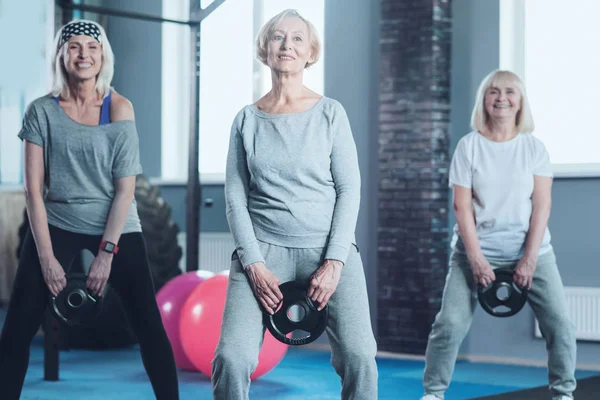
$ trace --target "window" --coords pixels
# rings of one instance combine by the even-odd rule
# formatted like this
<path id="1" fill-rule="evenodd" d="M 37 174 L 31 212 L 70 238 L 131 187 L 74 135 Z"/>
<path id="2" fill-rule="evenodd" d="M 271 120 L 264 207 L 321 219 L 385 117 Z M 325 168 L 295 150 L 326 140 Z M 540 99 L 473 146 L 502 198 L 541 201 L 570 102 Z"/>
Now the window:
<path id="1" fill-rule="evenodd" d="M 190 50 L 191 32 L 189 27 L 171 23 L 162 23 L 162 78 L 161 119 L 162 123 L 161 132 L 161 164 L 162 178 L 167 180 L 186 179 L 187 175 L 187 143 L 189 132 L 190 62 Z M 163 1 L 163 18 L 188 21 L 189 17 L 189 0 L 180 0 L 178 1 Z"/>
<path id="2" fill-rule="evenodd" d="M 259 29 L 270 18 L 286 8 L 295 8 L 315 25 L 322 41 L 324 29 L 324 0 L 227 0 L 202 22 L 201 36 L 200 95 L 200 154 L 199 167 L 202 182 L 223 182 L 231 125 L 235 116 L 240 109 L 262 97 L 270 88 L 270 70 L 254 59 L 254 42 Z M 163 27 L 163 50 L 162 163 L 162 179 L 179 181 L 187 179 L 187 157 L 189 129 L 189 92 L 190 88 L 189 55 L 189 30 L 165 23 Z M 167 18 L 187 19 L 189 12 L 189 0 L 163 2 L 163 16 Z M 304 81 L 307 86 L 323 94 L 323 59 L 306 71 Z M 202 1 L 202 8 L 206 7 L 212 1 Z"/>
<path id="3" fill-rule="evenodd" d="M 0 62 L 0 185 L 22 185 L 22 142 L 17 136 L 22 124 L 22 120 L 27 104 L 49 92 L 51 79 L 49 64 L 52 55 L 50 51 L 54 30 L 54 0 L 32 0 L 28 2 L 9 1 L 0 4 L 0 37 L 4 38 L 2 42 L 2 54 L 20 58 L 17 62 Z M 14 37 L 15 32 L 19 32 L 20 41 L 6 39 Z M 21 28 L 27 26 L 26 31 Z"/>
<path id="4" fill-rule="evenodd" d="M 595 30 L 596 17 L 600 12 L 600 2 L 593 0 L 579 0 L 576 7 L 567 2 L 558 2 L 550 7 L 545 0 L 529 0 L 525 1 L 505 1 L 501 2 L 501 67 L 511 69 L 520 74 L 527 86 L 528 94 L 536 125 L 535 134 L 545 143 L 557 174 L 579 176 L 600 175 L 600 134 L 596 125 L 597 105 L 597 94 L 600 90 L 600 81 L 596 78 L 600 67 L 600 54 L 596 51 L 597 41 Z"/>

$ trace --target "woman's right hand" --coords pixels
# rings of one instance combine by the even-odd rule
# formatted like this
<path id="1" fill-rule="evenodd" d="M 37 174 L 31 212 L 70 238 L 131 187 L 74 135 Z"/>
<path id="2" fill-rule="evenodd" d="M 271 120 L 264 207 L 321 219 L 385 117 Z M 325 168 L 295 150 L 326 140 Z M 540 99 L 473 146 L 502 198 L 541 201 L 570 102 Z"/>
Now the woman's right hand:
<path id="1" fill-rule="evenodd" d="M 489 263 L 484 255 L 479 255 L 474 257 L 469 257 L 470 262 L 474 281 L 476 285 L 481 285 L 485 287 L 495 281 L 495 274 Z"/>
<path id="2" fill-rule="evenodd" d="M 41 260 L 41 267 L 45 283 L 49 289 L 53 296 L 57 296 L 66 286 L 67 282 L 64 270 L 58 261 L 53 255 L 49 257 Z"/>
<path id="3" fill-rule="evenodd" d="M 246 269 L 247 274 L 250 280 L 253 291 L 255 295 L 265 310 L 270 314 L 274 314 L 283 298 L 283 295 L 279 289 L 280 279 L 268 269 L 264 263 L 258 262 L 249 265 Z"/>

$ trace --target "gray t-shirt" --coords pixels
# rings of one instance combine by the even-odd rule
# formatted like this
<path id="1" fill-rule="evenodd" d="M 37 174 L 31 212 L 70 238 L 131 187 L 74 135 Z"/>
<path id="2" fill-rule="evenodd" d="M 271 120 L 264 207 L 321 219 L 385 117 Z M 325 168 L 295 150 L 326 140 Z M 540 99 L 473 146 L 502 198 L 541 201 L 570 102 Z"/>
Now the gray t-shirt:
<path id="1" fill-rule="evenodd" d="M 102 235 L 104 230 L 115 193 L 114 179 L 141 174 L 142 170 L 139 158 L 139 142 L 134 121 L 125 120 L 97 126 L 83 125 L 71 119 L 51 96 L 47 95 L 33 101 L 26 111 L 19 137 L 44 148 L 45 180 L 44 196 L 49 224 L 68 231 L 93 235 Z M 130 207 L 126 222 L 122 233 L 141 232 L 141 226 L 137 211 L 135 198 Z"/>
<path id="2" fill-rule="evenodd" d="M 231 134 L 227 161 L 225 190 L 227 218 L 235 240 L 237 253 L 244 267 L 252 263 L 264 261 L 257 240 L 280 246 L 298 248 L 311 248 L 326 247 L 325 258 L 346 261 L 354 236 L 360 201 L 360 175 L 356 149 L 347 115 L 341 104 L 335 100 L 323 97 L 308 111 L 291 114 L 267 114 L 250 105 L 243 108 L 234 119 Z"/>
<path id="3" fill-rule="evenodd" d="M 476 228 L 477 234 L 482 252 L 486 257 L 503 260 L 518 260 L 523 256 L 532 212 L 532 196 L 534 188 L 534 176 L 553 177 L 552 168 L 549 156 L 543 143 L 530 133 L 519 133 L 514 139 L 504 142 L 494 142 L 486 138 L 478 132 L 474 131 L 461 138 L 454 153 L 450 169 L 449 180 L 450 187 L 457 185 L 472 189 Z M 455 225 L 452 244 L 455 251 L 465 253 L 464 245 L 460 237 L 458 225 Z M 543 239 L 539 251 L 540 255 L 552 249 L 550 230 L 546 227 Z"/>

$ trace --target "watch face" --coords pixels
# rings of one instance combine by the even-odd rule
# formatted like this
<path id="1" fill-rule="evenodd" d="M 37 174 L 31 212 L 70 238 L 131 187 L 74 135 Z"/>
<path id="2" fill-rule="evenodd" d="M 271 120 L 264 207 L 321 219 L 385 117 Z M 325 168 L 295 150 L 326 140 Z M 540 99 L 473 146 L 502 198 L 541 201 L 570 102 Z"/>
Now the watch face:
<path id="1" fill-rule="evenodd" d="M 109 252 L 113 252 L 114 248 L 114 244 L 110 243 L 106 243 L 104 247 L 105 250 Z"/>

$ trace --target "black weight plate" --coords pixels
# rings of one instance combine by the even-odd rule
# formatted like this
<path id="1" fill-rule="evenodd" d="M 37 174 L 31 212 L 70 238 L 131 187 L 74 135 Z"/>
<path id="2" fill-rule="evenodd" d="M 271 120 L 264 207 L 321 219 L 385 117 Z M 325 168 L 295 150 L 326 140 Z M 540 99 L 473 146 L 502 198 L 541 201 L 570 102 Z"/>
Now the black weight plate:
<path id="1" fill-rule="evenodd" d="M 61 321 L 69 325 L 77 325 L 93 319 L 99 314 L 102 306 L 102 297 L 94 294 L 86 287 L 86 282 L 87 278 L 85 274 L 75 273 L 77 274 L 67 274 L 67 286 L 56 296 L 50 295 L 50 308 L 55 317 Z"/>
<path id="2" fill-rule="evenodd" d="M 481 286 L 478 287 L 478 299 L 480 304 L 485 311 L 491 315 L 497 317 L 509 317 L 519 312 L 525 304 L 527 299 L 528 290 L 520 288 L 513 280 L 514 271 L 509 268 L 501 268 L 493 270 L 497 279 L 491 284 L 485 287 Z M 503 288 L 507 292 L 507 296 L 500 298 L 497 292 Z M 501 306 L 505 307 L 509 310 L 496 310 Z"/>
<path id="3" fill-rule="evenodd" d="M 283 300 L 281 306 L 273 315 L 264 312 L 263 316 L 264 322 L 267 328 L 275 338 L 283 343 L 290 345 L 302 345 L 310 343 L 317 339 L 323 332 L 327 326 L 328 312 L 327 305 L 320 311 L 317 310 L 318 306 L 307 297 L 307 285 L 298 281 L 283 282 L 279 287 L 284 299 Z M 298 321 L 291 320 L 288 316 L 288 309 L 295 305 L 301 307 L 304 312 L 304 316 Z M 290 338 L 286 335 L 296 330 L 302 330 L 309 334 L 302 337 Z"/>

